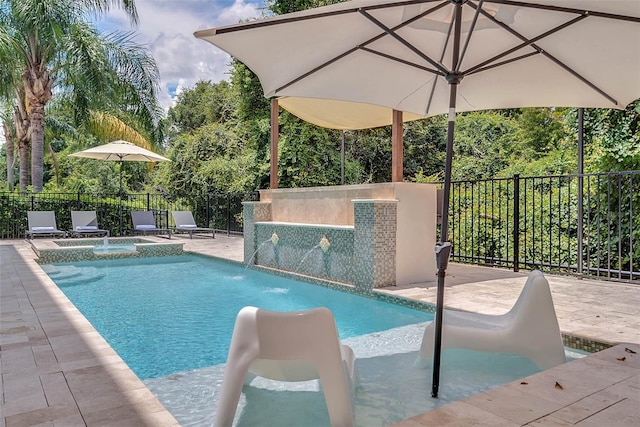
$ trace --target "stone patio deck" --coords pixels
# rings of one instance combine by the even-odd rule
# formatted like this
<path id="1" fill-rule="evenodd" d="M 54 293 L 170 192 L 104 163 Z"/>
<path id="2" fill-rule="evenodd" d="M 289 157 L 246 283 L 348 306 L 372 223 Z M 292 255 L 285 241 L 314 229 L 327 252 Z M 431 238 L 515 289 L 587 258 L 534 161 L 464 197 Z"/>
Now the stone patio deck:
<path id="1" fill-rule="evenodd" d="M 0 393 L 0 427 L 32 426 L 175 426 L 177 422 L 69 301 L 35 262 L 36 256 L 27 241 L 0 241 L 0 367 L 2 378 Z M 396 424 L 403 427 L 484 425 L 489 426 L 640 426 L 640 289 L 638 285 L 548 275 L 560 326 L 564 334 L 610 344 L 626 343 L 420 415 Z M 509 309 L 519 294 L 526 274 L 494 269 L 451 264 L 448 274 L 445 302 L 448 307 L 493 314 L 502 313 Z M 172 239 L 184 243 L 185 250 L 241 261 L 243 256 L 242 238 L 217 235 L 216 239 L 178 235 Z M 435 281 L 412 286 L 388 288 L 385 292 L 430 302 L 435 302 Z"/>

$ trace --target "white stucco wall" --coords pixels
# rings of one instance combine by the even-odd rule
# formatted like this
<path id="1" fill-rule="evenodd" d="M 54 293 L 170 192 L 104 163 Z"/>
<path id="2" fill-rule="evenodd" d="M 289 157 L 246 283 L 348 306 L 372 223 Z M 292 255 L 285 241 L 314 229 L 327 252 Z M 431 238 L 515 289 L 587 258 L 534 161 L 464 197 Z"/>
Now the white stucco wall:
<path id="1" fill-rule="evenodd" d="M 436 240 L 436 185 L 409 183 L 395 183 L 395 197 L 398 201 L 397 207 L 396 258 L 396 285 L 403 285 L 435 280 L 437 271 L 435 261 L 434 247 Z"/>

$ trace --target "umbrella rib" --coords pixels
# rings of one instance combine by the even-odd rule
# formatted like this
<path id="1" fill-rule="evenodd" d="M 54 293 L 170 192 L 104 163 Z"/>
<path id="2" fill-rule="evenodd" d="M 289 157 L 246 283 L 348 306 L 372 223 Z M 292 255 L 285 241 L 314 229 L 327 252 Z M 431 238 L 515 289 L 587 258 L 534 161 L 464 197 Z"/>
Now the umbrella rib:
<path id="1" fill-rule="evenodd" d="M 480 10 L 482 10 L 484 0 L 479 0 L 477 7 L 474 6 L 476 10 L 474 14 L 474 17 L 467 36 L 464 46 L 454 73 L 460 73 L 460 68 L 466 54 L 466 52 L 479 17 Z"/>
<path id="2" fill-rule="evenodd" d="M 640 22 L 640 17 L 629 16 L 595 11 L 591 10 L 578 9 L 558 6 L 538 4 L 534 3 L 524 3 L 519 1 L 509 0 L 485 0 L 489 3 L 502 4 L 509 6 L 513 6 L 525 8 L 539 9 L 577 14 L 587 14 L 591 16 L 610 19 L 634 22 Z"/>
<path id="3" fill-rule="evenodd" d="M 495 56 L 464 71 L 464 75 L 469 75 L 479 71 L 496 67 L 492 66 L 486 67 L 488 65 L 510 54 L 528 46 L 531 46 L 538 41 L 551 35 L 567 27 L 585 19 L 588 15 L 584 14 L 550 30 L 524 42 Z M 504 64 L 513 61 L 499 63 Z M 539 53 L 537 49 L 535 53 Z"/>
<path id="4" fill-rule="evenodd" d="M 474 67 L 474 71 L 464 74 L 465 76 L 481 72 L 502 66 L 511 63 L 531 57 L 542 53 L 538 51 L 533 51 L 510 59 L 489 65 L 479 68 Z"/>
<path id="5" fill-rule="evenodd" d="M 388 27 L 371 15 L 364 9 L 358 9 L 359 12 L 373 23 L 379 27 L 387 34 L 394 38 L 399 42 L 421 58 L 429 63 L 445 74 L 449 74 L 449 70 L 444 67 L 426 55 L 410 43 L 400 36 L 394 31 Z"/>
<path id="6" fill-rule="evenodd" d="M 544 49 L 534 43 L 530 45 L 540 53 L 572 75 L 592 89 L 617 106 L 618 102 L 611 96 L 605 92 L 593 83 L 562 62 Z M 523 41 L 528 43 L 528 39 L 518 32 L 506 24 L 496 19 L 490 14 L 483 10 L 480 12 L 486 17 L 513 35 Z"/>
<path id="7" fill-rule="evenodd" d="M 378 40 L 388 34 L 387 30 L 367 40 L 358 46 L 356 46 L 329 60 L 321 64 L 281 86 L 274 91 L 275 94 L 319 71 L 322 69 L 360 49 L 383 56 L 385 56 L 385 54 L 366 48 L 366 46 Z M 424 12 L 423 12 L 391 29 L 391 31 L 395 31 L 419 19 L 440 9 L 448 4 L 448 1 L 444 1 L 438 5 Z M 425 0 L 412 1 L 397 3 L 394 5 L 406 5 L 418 3 L 425 3 Z M 425 68 L 407 61 L 405 63 L 408 65 L 414 66 L 430 72 L 435 72 L 435 70 Z M 402 62 L 399 58 L 388 56 L 389 59 L 393 59 Z M 426 0 L 429 1 L 438 1 L 436 0 Z"/>
<path id="8" fill-rule="evenodd" d="M 370 48 L 364 47 L 359 48 L 366 52 L 380 56 L 415 68 L 432 73 L 438 75 L 444 76 L 446 74 L 441 71 L 426 67 L 391 55 L 386 53 L 374 50 Z"/>
<path id="9" fill-rule="evenodd" d="M 453 32 L 454 20 L 452 19 L 450 23 L 446 38 L 444 43 L 443 48 L 439 62 L 443 63 L 444 59 L 452 32 Z M 437 79 L 434 79 L 429 96 L 425 110 L 425 115 L 428 115 L 430 110 L 431 110 L 431 106 L 433 99 L 435 95 L 435 91 L 437 83 Z"/>

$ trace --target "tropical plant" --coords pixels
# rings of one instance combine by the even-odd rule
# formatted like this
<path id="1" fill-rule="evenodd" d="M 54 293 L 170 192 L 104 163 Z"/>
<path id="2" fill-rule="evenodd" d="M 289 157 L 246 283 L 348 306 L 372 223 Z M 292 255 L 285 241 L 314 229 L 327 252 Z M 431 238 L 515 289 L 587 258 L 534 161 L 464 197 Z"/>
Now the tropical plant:
<path id="1" fill-rule="evenodd" d="M 156 97 L 158 74 L 154 61 L 143 47 L 133 42 L 133 34 L 116 32 L 103 35 L 87 23 L 92 17 L 103 14 L 114 6 L 123 8 L 132 21 L 137 23 L 137 14 L 133 0 L 3 0 L 0 4 L 0 59 L 2 67 L 12 66 L 20 70 L 21 84 L 13 84 L 22 88 L 29 123 L 31 146 L 31 179 L 34 193 L 41 191 L 43 186 L 45 133 L 45 108 L 54 95 L 54 87 L 58 96 L 67 96 L 73 101 L 75 122 L 80 123 L 95 105 L 112 109 L 122 109 L 126 107 L 149 126 L 160 117 L 160 112 Z"/>

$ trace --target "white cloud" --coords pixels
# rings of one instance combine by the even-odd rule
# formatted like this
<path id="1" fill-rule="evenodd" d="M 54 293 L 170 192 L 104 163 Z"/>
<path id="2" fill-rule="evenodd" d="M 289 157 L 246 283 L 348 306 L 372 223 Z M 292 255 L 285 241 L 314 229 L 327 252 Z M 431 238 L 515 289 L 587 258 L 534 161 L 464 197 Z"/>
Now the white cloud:
<path id="1" fill-rule="evenodd" d="M 138 33 L 137 41 L 148 46 L 158 65 L 161 79 L 161 91 L 159 98 L 162 106 L 166 109 L 172 106 L 176 95 L 185 89 L 191 87 L 200 80 L 220 81 L 228 77 L 230 58 L 228 54 L 201 40 L 195 38 L 193 34 L 196 30 L 232 24 L 245 20 L 255 18 L 262 14 L 262 0 L 202 0 L 176 1 L 138 0 L 136 4 L 140 20 L 139 26 L 134 30 Z M 100 28 L 106 31 L 115 29 L 127 31 L 131 29 L 128 19 L 121 11 L 113 11 L 106 19 L 99 23 Z"/>

